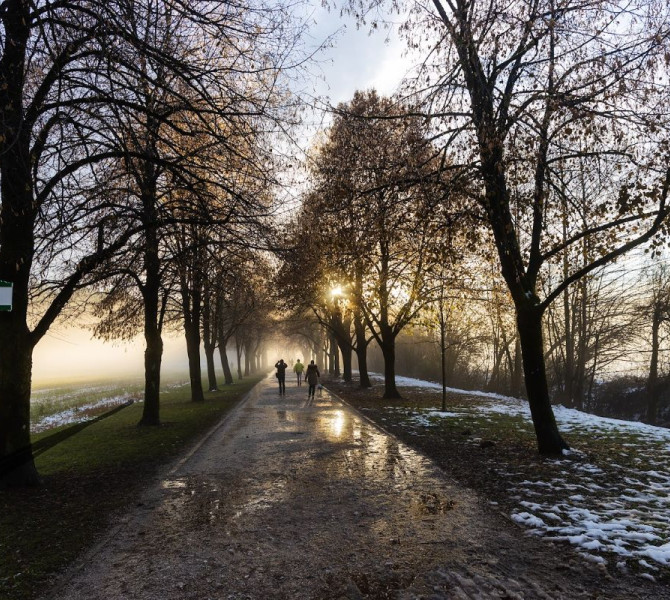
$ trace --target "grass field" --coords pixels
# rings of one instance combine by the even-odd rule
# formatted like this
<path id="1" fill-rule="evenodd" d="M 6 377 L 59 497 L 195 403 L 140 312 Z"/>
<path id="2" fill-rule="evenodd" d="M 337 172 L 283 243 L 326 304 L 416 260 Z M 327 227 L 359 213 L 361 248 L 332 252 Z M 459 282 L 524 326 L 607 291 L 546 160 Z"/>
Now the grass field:
<path id="1" fill-rule="evenodd" d="M 103 413 L 113 407 L 131 400 L 141 400 L 145 383 L 141 377 L 129 378 L 102 380 L 83 380 L 76 382 L 56 381 L 33 387 L 31 398 L 31 431 L 35 433 L 94 417 Z M 162 378 L 162 388 L 164 392 L 185 385 L 188 380 L 187 376 L 174 374 Z"/>
<path id="2" fill-rule="evenodd" d="M 161 393 L 161 427 L 139 428 L 137 424 L 141 415 L 142 403 L 135 403 L 106 418 L 92 423 L 38 456 L 35 463 L 45 483 L 39 488 L 0 492 L 0 586 L 0 598 L 8 600 L 25 600 L 35 597 L 52 576 L 68 564 L 102 534 L 110 522 L 130 504 L 161 467 L 182 454 L 190 445 L 223 417 L 262 377 L 251 377 L 216 392 L 206 393 L 206 403 L 191 403 L 189 386 L 172 383 Z M 75 403 L 88 404 L 91 397 L 111 391 L 94 391 L 101 386 L 89 385 L 89 392 L 76 395 Z M 54 429 L 34 434 L 33 439 L 37 444 L 46 437 L 62 434 L 70 425 L 62 425 Z M 61 389 L 51 395 L 49 405 L 59 410 L 67 407 L 67 399 L 53 400 L 54 396 L 65 396 Z"/>

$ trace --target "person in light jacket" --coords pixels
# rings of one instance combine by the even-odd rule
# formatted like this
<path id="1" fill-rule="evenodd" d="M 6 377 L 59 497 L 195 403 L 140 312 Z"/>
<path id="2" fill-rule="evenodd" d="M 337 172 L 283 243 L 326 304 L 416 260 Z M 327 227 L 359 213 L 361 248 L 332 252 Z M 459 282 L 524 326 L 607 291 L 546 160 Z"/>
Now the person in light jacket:
<path id="1" fill-rule="evenodd" d="M 301 362 L 299 358 L 298 358 L 296 363 L 293 368 L 293 370 L 296 374 L 297 378 L 297 386 L 301 386 L 302 380 L 302 376 L 304 369 L 305 364 L 301 363 Z"/>
<path id="2" fill-rule="evenodd" d="M 314 397 L 317 384 L 319 383 L 320 373 L 317 366 L 312 359 L 310 363 L 307 367 L 305 375 L 305 381 L 309 384 L 308 393 L 308 397 Z"/>

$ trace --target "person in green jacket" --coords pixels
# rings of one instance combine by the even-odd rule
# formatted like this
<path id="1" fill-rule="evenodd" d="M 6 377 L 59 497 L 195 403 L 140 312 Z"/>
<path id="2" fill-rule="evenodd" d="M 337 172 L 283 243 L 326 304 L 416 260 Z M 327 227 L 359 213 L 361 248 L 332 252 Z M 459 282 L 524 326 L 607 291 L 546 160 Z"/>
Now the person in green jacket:
<path id="1" fill-rule="evenodd" d="M 297 387 L 301 386 L 302 380 L 302 374 L 304 369 L 304 365 L 305 364 L 301 363 L 300 359 L 297 359 L 297 361 L 293 368 L 293 370 L 296 374 L 297 378 Z"/>

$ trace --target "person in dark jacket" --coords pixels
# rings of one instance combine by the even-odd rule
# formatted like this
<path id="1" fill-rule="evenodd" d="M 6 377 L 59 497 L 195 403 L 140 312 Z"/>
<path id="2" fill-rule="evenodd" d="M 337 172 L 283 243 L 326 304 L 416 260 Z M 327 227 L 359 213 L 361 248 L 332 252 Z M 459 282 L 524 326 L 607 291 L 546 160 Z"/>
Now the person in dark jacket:
<path id="1" fill-rule="evenodd" d="M 309 385 L 308 393 L 308 397 L 314 397 L 315 393 L 316 387 L 319 381 L 320 374 L 317 366 L 312 359 L 307 368 L 305 375 L 305 380 Z"/>
<path id="2" fill-rule="evenodd" d="M 276 376 L 278 380 L 279 386 L 279 391 L 280 395 L 285 395 L 285 378 L 286 370 L 288 366 L 281 358 L 275 365 L 276 370 L 277 368 Z"/>

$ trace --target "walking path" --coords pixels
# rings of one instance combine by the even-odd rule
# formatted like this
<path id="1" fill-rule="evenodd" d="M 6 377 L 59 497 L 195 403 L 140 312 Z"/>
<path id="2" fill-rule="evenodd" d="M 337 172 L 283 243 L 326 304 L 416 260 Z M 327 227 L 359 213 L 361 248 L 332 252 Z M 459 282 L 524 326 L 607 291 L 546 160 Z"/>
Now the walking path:
<path id="1" fill-rule="evenodd" d="M 298 388 L 289 377 L 286 396 L 279 396 L 274 376 L 262 381 L 216 430 L 149 490 L 137 507 L 53 589 L 48 598 L 61 600 L 90 599 L 224 599 L 228 600 L 380 598 L 577 598 L 588 595 L 570 584 L 569 569 L 558 557 L 550 566 L 544 557 L 528 552 L 519 560 L 519 545 L 526 543 L 522 534 L 469 491 L 457 487 L 429 460 L 378 429 L 324 391 L 322 396 L 308 402 L 306 386 Z"/>

